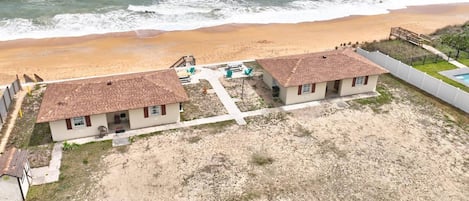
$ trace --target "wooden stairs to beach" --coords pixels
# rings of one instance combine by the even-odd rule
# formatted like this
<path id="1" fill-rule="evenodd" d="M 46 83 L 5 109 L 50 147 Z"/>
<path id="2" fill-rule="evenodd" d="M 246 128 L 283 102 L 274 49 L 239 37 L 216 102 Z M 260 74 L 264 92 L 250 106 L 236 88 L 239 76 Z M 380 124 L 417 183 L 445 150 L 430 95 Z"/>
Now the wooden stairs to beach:
<path id="1" fill-rule="evenodd" d="M 23 74 L 23 76 L 25 80 L 26 83 L 44 82 L 44 79 L 39 76 L 40 75 L 34 74 L 33 73 L 34 77 L 34 78 L 31 77 L 26 74 Z"/>
<path id="2" fill-rule="evenodd" d="M 172 66 L 171 64 L 170 68 L 185 67 L 192 66 L 196 65 L 196 60 L 194 56 L 190 55 L 186 56 L 181 57 L 179 60 L 177 60 Z"/>
<path id="3" fill-rule="evenodd" d="M 392 27 L 391 30 L 389 37 L 391 40 L 391 37 L 393 37 L 405 40 L 413 44 L 420 46 L 425 42 L 430 42 L 431 40 L 431 38 L 425 35 L 416 33 L 409 30 L 405 29 L 401 27 Z"/>

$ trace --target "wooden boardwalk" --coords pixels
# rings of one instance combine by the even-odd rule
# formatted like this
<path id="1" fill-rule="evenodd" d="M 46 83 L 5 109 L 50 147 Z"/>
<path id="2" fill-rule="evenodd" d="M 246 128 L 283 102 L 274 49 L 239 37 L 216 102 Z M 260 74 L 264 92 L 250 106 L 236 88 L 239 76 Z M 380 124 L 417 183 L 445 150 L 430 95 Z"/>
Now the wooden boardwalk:
<path id="1" fill-rule="evenodd" d="M 194 56 L 190 55 L 188 56 L 184 56 L 182 57 L 178 60 L 172 65 L 171 64 L 170 68 L 185 67 L 192 66 L 196 65 L 196 61 Z"/>
<path id="2" fill-rule="evenodd" d="M 431 38 L 425 35 L 416 33 L 409 30 L 405 29 L 401 27 L 392 27 L 391 30 L 389 37 L 391 40 L 391 37 L 393 37 L 405 40 L 416 45 L 421 46 L 422 46 L 423 42 L 430 42 L 431 40 Z"/>

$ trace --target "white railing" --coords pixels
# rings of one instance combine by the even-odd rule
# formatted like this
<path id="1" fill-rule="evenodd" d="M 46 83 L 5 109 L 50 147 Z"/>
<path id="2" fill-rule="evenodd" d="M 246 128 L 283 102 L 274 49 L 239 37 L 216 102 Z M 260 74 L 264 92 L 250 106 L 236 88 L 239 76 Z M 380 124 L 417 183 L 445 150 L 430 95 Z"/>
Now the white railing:
<path id="1" fill-rule="evenodd" d="M 403 63 L 393 58 L 378 51 L 374 52 L 369 52 L 365 50 L 358 48 L 357 53 L 363 56 L 377 64 L 389 70 L 391 74 L 415 86 L 452 105 L 468 113 L 469 113 L 469 93 L 462 90 L 446 83 L 414 68 Z"/>

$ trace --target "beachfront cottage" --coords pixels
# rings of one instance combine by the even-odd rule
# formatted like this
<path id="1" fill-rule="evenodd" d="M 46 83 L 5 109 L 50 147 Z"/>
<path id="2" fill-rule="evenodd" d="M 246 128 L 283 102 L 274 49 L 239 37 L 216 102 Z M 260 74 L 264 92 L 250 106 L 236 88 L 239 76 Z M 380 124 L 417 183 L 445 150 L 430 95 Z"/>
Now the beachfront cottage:
<path id="1" fill-rule="evenodd" d="M 0 156 L 0 201 L 24 201 L 26 197 L 30 185 L 32 181 L 31 173 L 29 163 L 27 157 L 27 152 L 13 148 Z"/>
<path id="2" fill-rule="evenodd" d="M 378 75 L 389 72 L 349 49 L 344 50 L 338 50 L 306 54 L 287 56 L 257 60 L 264 70 L 263 80 L 273 91 L 273 95 L 278 97 L 286 104 L 292 104 L 323 99 L 327 97 L 344 96 L 375 91 Z"/>
<path id="3" fill-rule="evenodd" d="M 190 100 L 189 99 L 174 69 L 112 76 L 78 80 L 49 84 L 45 92 L 37 118 L 37 123 L 49 122 L 53 141 L 62 141 L 70 139 L 99 135 L 105 130 L 118 133 L 127 130 L 178 122 L 180 118 L 180 103 Z"/>

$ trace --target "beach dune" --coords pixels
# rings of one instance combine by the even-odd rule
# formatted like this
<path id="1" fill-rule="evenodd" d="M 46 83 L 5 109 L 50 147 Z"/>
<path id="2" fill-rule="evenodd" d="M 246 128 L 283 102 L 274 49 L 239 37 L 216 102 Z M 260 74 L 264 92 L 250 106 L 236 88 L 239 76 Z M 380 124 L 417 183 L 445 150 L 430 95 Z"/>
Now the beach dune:
<path id="1" fill-rule="evenodd" d="M 167 68 L 183 55 L 193 54 L 199 64 L 245 59 L 262 58 L 283 55 L 312 52 L 335 48 L 342 43 L 370 41 L 387 38 L 391 27 L 398 26 L 404 27 L 419 33 L 429 34 L 436 29 L 449 25 L 463 23 L 469 20 L 469 3 L 463 4 L 452 4 L 410 7 L 405 9 L 395 10 L 387 14 L 368 16 L 352 16 L 333 20 L 293 24 L 269 24 L 261 25 L 231 24 L 194 30 L 165 32 L 148 30 L 77 37 L 38 39 L 26 39 L 0 42 L 0 84 L 6 84 L 13 80 L 16 74 L 20 75 L 36 73 L 46 80 L 50 80 L 128 72 Z"/>

